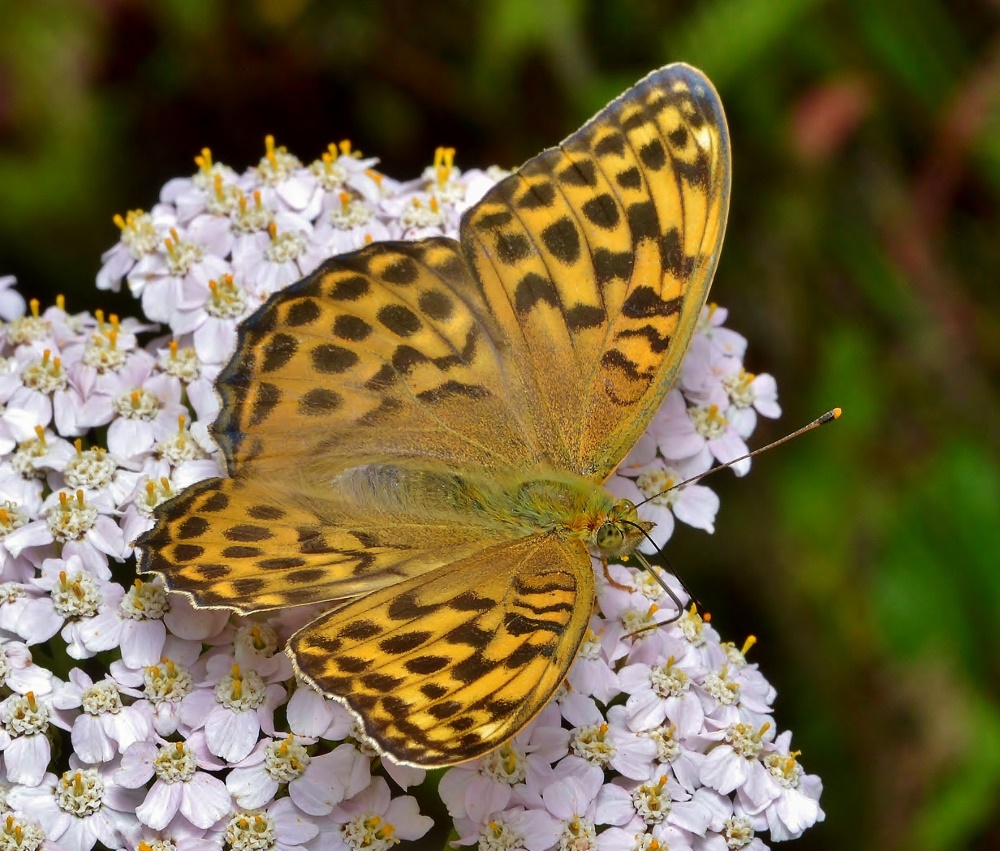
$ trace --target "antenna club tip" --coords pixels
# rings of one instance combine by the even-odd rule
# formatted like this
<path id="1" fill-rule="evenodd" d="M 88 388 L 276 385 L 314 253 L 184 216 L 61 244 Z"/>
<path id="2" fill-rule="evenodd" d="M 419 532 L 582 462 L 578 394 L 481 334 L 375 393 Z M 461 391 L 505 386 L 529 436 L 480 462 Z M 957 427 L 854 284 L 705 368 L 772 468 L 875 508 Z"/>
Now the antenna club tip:
<path id="1" fill-rule="evenodd" d="M 824 424 L 836 420 L 840 418 L 842 414 L 842 410 L 840 407 L 836 407 L 823 415 L 816 421 L 818 425 Z"/>

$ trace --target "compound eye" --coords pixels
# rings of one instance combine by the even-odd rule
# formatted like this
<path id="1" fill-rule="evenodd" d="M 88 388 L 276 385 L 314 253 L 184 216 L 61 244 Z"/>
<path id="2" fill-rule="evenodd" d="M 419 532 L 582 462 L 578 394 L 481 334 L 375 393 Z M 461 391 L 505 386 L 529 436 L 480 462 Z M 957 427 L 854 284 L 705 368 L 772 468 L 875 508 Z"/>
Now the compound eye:
<path id="1" fill-rule="evenodd" d="M 605 523 L 597 530 L 596 541 L 597 547 L 603 552 L 613 552 L 619 550 L 624 542 L 624 534 L 621 529 L 611 523 Z"/>
<path id="2" fill-rule="evenodd" d="M 619 515 L 622 519 L 634 522 L 638 519 L 638 513 L 635 504 L 626 498 L 622 498 L 617 501 L 616 505 Z"/>

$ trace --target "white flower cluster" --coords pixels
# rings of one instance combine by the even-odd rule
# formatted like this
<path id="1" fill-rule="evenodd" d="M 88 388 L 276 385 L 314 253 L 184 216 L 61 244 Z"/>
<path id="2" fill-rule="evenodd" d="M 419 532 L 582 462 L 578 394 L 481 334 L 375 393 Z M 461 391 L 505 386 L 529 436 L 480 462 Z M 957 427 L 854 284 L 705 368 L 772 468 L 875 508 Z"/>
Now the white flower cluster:
<path id="1" fill-rule="evenodd" d="M 135 578 L 131 542 L 150 525 L 154 506 L 195 481 L 224 474 L 207 428 L 219 410 L 211 382 L 233 352 L 237 323 L 272 293 L 312 270 L 326 257 L 379 239 L 455 235 L 461 214 L 499 178 L 500 170 L 460 173 L 444 148 L 421 178 L 402 184 L 381 175 L 343 143 L 307 167 L 270 140 L 260 164 L 241 175 L 201 154 L 196 177 L 168 182 L 154 209 L 118 218 L 122 240 L 105 255 L 97 286 L 115 290 L 123 279 L 141 301 L 146 321 L 67 312 L 61 302 L 43 312 L 0 278 L 0 758 L 0 851 L 88 851 L 96 845 L 152 851 L 383 849 L 422 838 L 433 824 L 420 808 L 439 794 L 453 819 L 457 843 L 497 851 L 560 849 L 715 851 L 765 848 L 757 833 L 792 839 L 821 818 L 819 781 L 801 770 L 787 734 L 777 735 L 769 711 L 775 692 L 741 650 L 724 643 L 693 607 L 682 614 L 652 576 L 620 565 L 598 566 L 599 611 L 563 692 L 527 729 L 489 757 L 448 770 L 437 785 L 421 771 L 379 758 L 358 735 L 354 719 L 341 705 L 299 685 L 281 648 L 297 616 L 280 612 L 256 619 L 194 608 L 159 584 Z M 662 412 L 611 483 L 616 494 L 653 497 L 639 512 L 657 523 L 653 540 L 662 545 L 677 519 L 710 531 L 719 502 L 700 484 L 663 492 L 678 481 L 743 452 L 757 414 L 778 415 L 774 381 L 742 370 L 744 338 L 722 326 L 724 310 L 708 308 L 678 382 Z M 139 343 L 154 321 L 169 326 L 170 337 Z M 666 577 L 678 600 L 686 599 L 675 579 Z"/>

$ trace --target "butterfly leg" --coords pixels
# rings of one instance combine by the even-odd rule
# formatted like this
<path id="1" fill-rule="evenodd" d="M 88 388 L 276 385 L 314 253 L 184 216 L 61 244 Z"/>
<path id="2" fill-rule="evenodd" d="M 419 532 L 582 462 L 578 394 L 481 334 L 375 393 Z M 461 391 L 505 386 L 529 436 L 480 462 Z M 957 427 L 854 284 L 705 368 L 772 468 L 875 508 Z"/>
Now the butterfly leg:
<path id="1" fill-rule="evenodd" d="M 631 592 L 636 589 L 633 587 L 624 585 L 616 581 L 610 574 L 608 568 L 608 563 L 606 558 L 601 557 L 602 572 L 607 582 L 615 589 L 627 592 Z"/>

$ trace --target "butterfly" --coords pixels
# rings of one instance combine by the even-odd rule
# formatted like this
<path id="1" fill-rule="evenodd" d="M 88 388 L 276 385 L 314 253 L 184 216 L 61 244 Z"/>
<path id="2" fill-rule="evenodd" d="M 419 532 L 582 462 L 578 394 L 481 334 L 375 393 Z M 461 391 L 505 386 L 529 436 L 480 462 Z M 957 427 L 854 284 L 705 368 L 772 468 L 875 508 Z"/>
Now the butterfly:
<path id="1" fill-rule="evenodd" d="M 635 506 L 601 487 L 648 425 L 674 381 L 702 310 L 720 253 L 729 203 L 730 151 L 724 111 L 710 80 L 687 64 L 671 64 L 646 76 L 556 147 L 546 150 L 491 188 L 462 218 L 459 237 L 376 243 L 324 262 L 315 272 L 273 296 L 240 326 L 236 352 L 217 380 L 222 408 L 213 428 L 230 476 L 200 481 L 155 509 L 155 527 L 139 539 L 141 572 L 152 572 L 200 606 L 250 613 L 325 602 L 330 608 L 290 637 L 287 649 L 302 680 L 354 711 L 370 743 L 397 762 L 430 768 L 479 758 L 517 734 L 552 699 L 580 648 L 594 608 L 596 576 L 591 556 L 610 558 L 633 552 L 651 525 L 638 519 Z"/>

